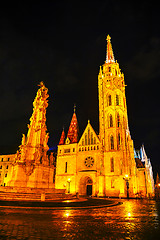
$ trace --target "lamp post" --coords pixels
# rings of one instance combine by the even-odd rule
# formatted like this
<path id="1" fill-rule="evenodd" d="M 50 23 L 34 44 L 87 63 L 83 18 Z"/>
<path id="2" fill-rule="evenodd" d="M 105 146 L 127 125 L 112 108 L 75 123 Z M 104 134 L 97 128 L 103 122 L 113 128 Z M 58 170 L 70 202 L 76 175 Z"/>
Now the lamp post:
<path id="1" fill-rule="evenodd" d="M 124 179 L 126 183 L 127 195 L 127 199 L 129 199 L 129 179 L 130 179 L 127 173 L 124 178 L 122 179 Z"/>

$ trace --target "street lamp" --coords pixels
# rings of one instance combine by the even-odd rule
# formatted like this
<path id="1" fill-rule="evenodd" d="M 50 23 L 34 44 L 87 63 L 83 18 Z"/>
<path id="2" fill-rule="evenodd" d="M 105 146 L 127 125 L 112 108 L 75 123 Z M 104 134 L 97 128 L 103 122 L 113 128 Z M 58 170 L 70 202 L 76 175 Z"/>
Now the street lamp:
<path id="1" fill-rule="evenodd" d="M 124 178 L 122 179 L 124 179 L 126 183 L 127 195 L 127 199 L 129 199 L 129 179 L 130 179 L 127 173 Z"/>

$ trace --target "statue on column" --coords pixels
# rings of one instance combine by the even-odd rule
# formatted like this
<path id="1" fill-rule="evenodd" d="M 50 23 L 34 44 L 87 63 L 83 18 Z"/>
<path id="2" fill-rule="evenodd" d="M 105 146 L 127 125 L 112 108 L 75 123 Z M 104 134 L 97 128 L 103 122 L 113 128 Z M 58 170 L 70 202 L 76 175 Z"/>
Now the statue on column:
<path id="1" fill-rule="evenodd" d="M 49 165 L 49 160 L 47 154 L 47 150 L 48 152 L 49 148 L 47 144 L 48 143 L 49 133 L 47 133 L 46 120 L 46 109 L 48 106 L 48 100 L 47 100 L 49 96 L 48 94 L 48 90 L 42 81 L 39 85 L 40 87 L 37 92 L 36 96 L 33 103 L 33 111 L 32 115 L 30 119 L 30 124 L 28 124 L 28 129 L 27 138 L 23 133 L 22 137 L 21 146 L 20 144 L 19 149 L 16 154 L 15 161 L 15 162 L 24 163 L 24 167 L 26 166 L 25 172 L 29 172 L 31 174 L 33 169 L 34 169 L 33 165 L 40 164 Z"/>

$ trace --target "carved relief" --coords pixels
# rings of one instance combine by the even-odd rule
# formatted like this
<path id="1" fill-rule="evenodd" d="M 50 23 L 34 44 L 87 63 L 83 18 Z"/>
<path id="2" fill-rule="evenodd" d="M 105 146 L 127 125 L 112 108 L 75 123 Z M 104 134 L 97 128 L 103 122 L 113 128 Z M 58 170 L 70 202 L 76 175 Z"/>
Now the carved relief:
<path id="1" fill-rule="evenodd" d="M 29 176 L 33 173 L 35 166 L 32 162 L 27 162 L 22 165 L 23 169 L 27 176 Z"/>
<path id="2" fill-rule="evenodd" d="M 49 172 L 44 170 L 42 175 L 42 179 L 48 179 L 49 177 Z"/>

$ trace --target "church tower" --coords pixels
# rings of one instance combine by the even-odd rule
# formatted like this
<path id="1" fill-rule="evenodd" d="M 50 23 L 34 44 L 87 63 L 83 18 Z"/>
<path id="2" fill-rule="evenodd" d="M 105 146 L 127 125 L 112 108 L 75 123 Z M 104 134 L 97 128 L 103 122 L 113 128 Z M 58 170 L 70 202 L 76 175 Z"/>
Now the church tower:
<path id="1" fill-rule="evenodd" d="M 121 71 L 117 62 L 114 57 L 111 41 L 111 38 L 108 34 L 107 39 L 107 45 L 106 60 L 104 64 L 100 69 L 98 77 L 99 97 L 99 124 L 101 148 L 103 163 L 103 173 L 105 177 L 105 185 L 107 190 L 105 190 L 107 195 L 111 195 L 107 192 L 110 188 L 108 184 L 111 186 L 111 191 L 116 188 L 120 190 L 120 195 L 126 195 L 124 192 L 128 190 L 123 186 L 125 183 L 125 176 L 130 179 L 130 191 L 133 193 L 135 189 L 135 169 L 136 167 L 134 159 L 134 151 L 133 142 L 130 135 L 128 124 L 127 108 L 126 103 L 125 88 L 124 75 Z M 122 176 L 117 181 L 116 176 Z"/>
<path id="2" fill-rule="evenodd" d="M 107 39 L 107 49 L 105 62 L 100 69 L 98 77 L 99 103 L 99 135 L 96 134 L 89 121 L 80 139 L 78 141 L 78 124 L 76 114 L 74 113 L 69 128 L 66 141 L 64 131 L 62 133 L 58 148 L 55 183 L 55 187 L 61 189 L 65 189 L 67 193 L 91 196 L 126 197 L 141 197 L 152 196 L 154 192 L 153 188 L 152 173 L 151 165 L 149 160 L 146 156 L 144 162 L 139 158 L 135 157 L 134 152 L 134 147 L 129 130 L 125 91 L 125 87 L 124 76 L 117 62 L 114 57 L 110 36 L 108 34 Z"/>

